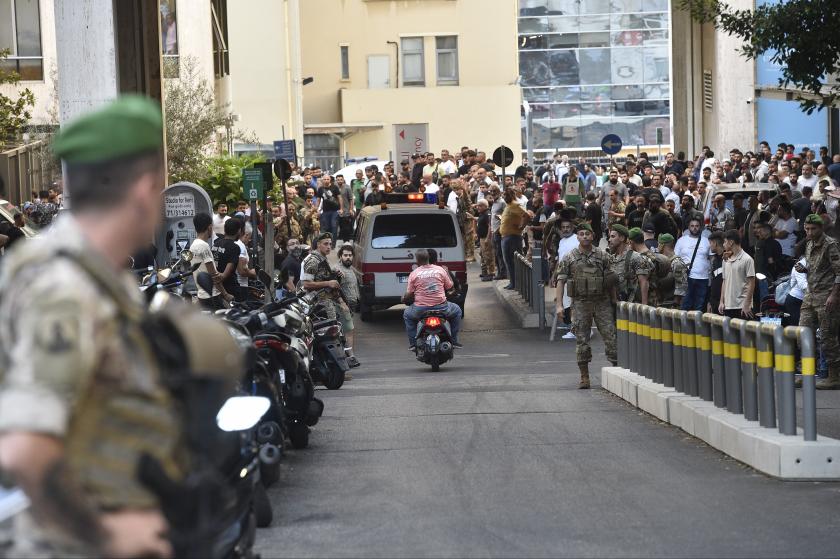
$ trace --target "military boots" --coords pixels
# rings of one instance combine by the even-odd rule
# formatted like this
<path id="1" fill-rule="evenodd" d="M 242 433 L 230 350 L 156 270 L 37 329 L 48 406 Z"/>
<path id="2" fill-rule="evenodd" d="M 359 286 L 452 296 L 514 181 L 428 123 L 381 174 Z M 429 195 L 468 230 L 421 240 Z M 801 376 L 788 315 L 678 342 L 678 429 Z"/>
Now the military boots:
<path id="1" fill-rule="evenodd" d="M 588 368 L 588 363 L 584 362 L 579 363 L 580 375 L 579 389 L 590 389 L 590 378 Z"/>
<path id="2" fill-rule="evenodd" d="M 816 383 L 816 388 L 822 390 L 836 390 L 840 389 L 840 365 L 830 365 L 827 378 L 820 380 Z"/>

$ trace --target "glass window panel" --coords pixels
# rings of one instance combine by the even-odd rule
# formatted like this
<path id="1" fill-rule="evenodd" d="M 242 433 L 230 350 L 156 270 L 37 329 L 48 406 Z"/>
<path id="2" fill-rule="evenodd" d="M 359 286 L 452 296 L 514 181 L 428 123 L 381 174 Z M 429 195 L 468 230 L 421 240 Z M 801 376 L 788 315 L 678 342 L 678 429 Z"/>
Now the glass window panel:
<path id="1" fill-rule="evenodd" d="M 669 101 L 667 100 L 659 100 L 653 101 L 647 100 L 643 102 L 644 106 L 644 115 L 665 116 L 670 116 Z"/>
<path id="2" fill-rule="evenodd" d="M 578 16 L 565 16 L 563 17 L 553 17 L 548 19 L 548 30 L 552 32 L 561 33 L 577 33 L 580 27 Z"/>
<path id="3" fill-rule="evenodd" d="M 455 52 L 444 52 L 442 53 L 438 53 L 437 61 L 438 65 L 438 81 L 453 82 L 457 82 L 458 78 L 457 67 L 457 58 Z"/>
<path id="4" fill-rule="evenodd" d="M 547 11 L 547 0 L 521 0 L 519 11 L 520 16 L 527 16 L 544 15 Z"/>
<path id="5" fill-rule="evenodd" d="M 614 13 L 638 12 L 642 11 L 642 0 L 612 0 L 612 8 L 611 12 Z"/>
<path id="6" fill-rule="evenodd" d="M 176 55 L 179 53 L 178 46 L 177 23 L 177 8 L 175 0 L 163 0 L 160 4 L 160 15 L 161 19 L 160 23 L 162 50 L 164 55 Z"/>
<path id="7" fill-rule="evenodd" d="M 530 52 L 532 51 L 522 51 L 519 53 L 521 84 L 523 86 L 550 86 L 552 83 L 552 76 L 548 61 L 549 53 L 542 51 Z"/>
<path id="8" fill-rule="evenodd" d="M 644 101 L 640 100 L 628 100 L 626 101 L 620 101 L 614 102 L 613 108 L 615 117 L 622 117 L 639 116 L 643 115 L 645 110 Z"/>
<path id="9" fill-rule="evenodd" d="M 529 102 L 532 113 L 534 119 L 544 119 L 550 117 L 550 105 L 546 103 L 533 103 Z"/>
<path id="10" fill-rule="evenodd" d="M 403 51 L 411 51 L 415 52 L 422 51 L 423 47 L 423 37 L 409 37 L 407 38 L 402 38 L 402 47 Z"/>
<path id="11" fill-rule="evenodd" d="M 583 49 L 579 51 L 580 65 L 580 76 L 581 84 L 607 84 L 611 82 L 611 74 L 610 70 L 611 64 L 610 53 L 610 49 L 604 48 L 596 49 Z"/>
<path id="12" fill-rule="evenodd" d="M 610 15 L 599 15 L 597 16 L 581 16 L 579 19 L 579 28 L 580 32 L 592 32 L 609 31 L 611 27 Z"/>
<path id="13" fill-rule="evenodd" d="M 341 79 L 345 80 L 349 79 L 349 47 L 345 45 L 340 47 L 341 76 Z"/>
<path id="14" fill-rule="evenodd" d="M 646 12 L 666 12 L 668 9 L 668 0 L 642 0 L 642 10 Z"/>
<path id="15" fill-rule="evenodd" d="M 552 77 L 551 85 L 577 85 L 580 83 L 579 72 L 579 66 L 577 56 L 577 51 L 568 50 L 551 51 L 549 60 Z"/>
<path id="16" fill-rule="evenodd" d="M 617 85 L 612 87 L 611 94 L 613 100 L 632 100 L 644 98 L 644 87 L 640 85 Z"/>
<path id="17" fill-rule="evenodd" d="M 669 27 L 668 13 L 649 13 L 639 17 L 642 21 L 643 29 L 668 29 Z"/>
<path id="18" fill-rule="evenodd" d="M 643 39 L 645 46 L 668 46 L 668 30 L 662 29 L 664 30 L 643 31 Z"/>
<path id="19" fill-rule="evenodd" d="M 423 58 L 421 54 L 404 53 L 403 61 L 404 63 L 404 77 L 403 79 L 405 83 L 412 82 L 410 83 L 423 82 Z"/>
<path id="20" fill-rule="evenodd" d="M 613 31 L 611 34 L 611 44 L 614 46 L 633 46 L 642 45 L 644 41 L 644 32 L 640 30 L 626 30 L 622 31 Z"/>
<path id="21" fill-rule="evenodd" d="M 548 18 L 530 18 L 521 18 L 518 22 L 518 29 L 519 33 L 541 33 L 551 31 Z"/>
<path id="22" fill-rule="evenodd" d="M 519 46 L 520 50 L 544 49 L 548 48 L 550 35 L 532 34 L 530 35 L 520 35 L 519 40 Z"/>
<path id="23" fill-rule="evenodd" d="M 547 43 L 547 48 L 554 49 L 562 49 L 575 48 L 579 46 L 579 35 L 576 33 L 562 33 L 556 34 L 546 35 Z"/>
<path id="24" fill-rule="evenodd" d="M 17 40 L 17 56 L 41 56 L 41 46 L 40 23 L 38 0 L 15 0 L 15 5 Z"/>
<path id="25" fill-rule="evenodd" d="M 43 68 L 42 59 L 18 59 L 18 68 L 17 70 L 21 77 L 21 80 L 26 81 L 43 81 Z"/>
<path id="26" fill-rule="evenodd" d="M 552 143 L 552 147 L 563 148 L 575 147 L 578 143 L 578 128 L 580 123 L 579 119 L 566 119 L 564 120 L 552 120 L 551 137 Z"/>
<path id="27" fill-rule="evenodd" d="M 638 47 L 619 47 L 611 49 L 611 82 L 614 84 L 621 84 L 642 83 L 644 79 L 644 62 L 643 49 Z"/>
<path id="28" fill-rule="evenodd" d="M 579 37 L 579 46 L 583 48 L 602 47 L 610 47 L 610 34 L 607 32 L 599 32 L 597 33 L 581 33 Z"/>
<path id="29" fill-rule="evenodd" d="M 552 120 L 559 119 L 578 118 L 580 114 L 580 105 L 576 103 L 566 103 L 562 104 L 552 104 L 550 107 L 550 117 Z"/>
<path id="30" fill-rule="evenodd" d="M 565 102 L 577 102 L 580 98 L 580 87 L 556 87 L 551 89 L 551 93 L 550 98 L 552 102 L 562 103 Z"/>
<path id="31" fill-rule="evenodd" d="M 579 0 L 549 0 L 548 4 L 549 14 L 575 15 L 579 13 L 581 1 Z"/>
<path id="32" fill-rule="evenodd" d="M 655 47 L 644 47 L 644 82 L 665 82 L 669 81 L 669 51 L 667 46 L 659 46 Z"/>
<path id="33" fill-rule="evenodd" d="M 550 88 L 541 88 L 523 87 L 522 89 L 524 98 L 531 103 L 548 102 L 550 95 Z"/>
<path id="34" fill-rule="evenodd" d="M 642 127 L 644 120 L 642 117 L 622 117 L 616 116 L 613 120 L 613 132 L 621 137 L 625 146 L 640 144 L 645 144 L 645 136 Z"/>
<path id="35" fill-rule="evenodd" d="M 437 36 L 436 39 L 436 49 L 457 49 L 457 38 L 454 36 Z"/>
<path id="36" fill-rule="evenodd" d="M 15 47 L 12 36 L 13 31 L 12 26 L 12 20 L 11 3 L 7 0 L 0 0 L 0 50 L 10 49 L 14 55 L 15 51 Z"/>
<path id="37" fill-rule="evenodd" d="M 614 108 L 613 104 L 609 102 L 592 102 L 590 103 L 580 103 L 580 114 L 582 122 L 591 121 L 604 121 L 606 117 L 613 117 Z"/>
<path id="38" fill-rule="evenodd" d="M 580 88 L 580 97 L 581 101 L 603 102 L 611 100 L 611 86 L 607 85 L 600 85 L 598 86 L 585 86 Z"/>
<path id="39" fill-rule="evenodd" d="M 650 145 L 656 145 L 656 128 L 663 128 L 663 144 L 671 143 L 670 132 L 669 119 L 662 117 L 648 117 L 643 120 L 641 128 L 641 132 L 643 136 L 643 143 Z"/>
<path id="40" fill-rule="evenodd" d="M 546 119 L 541 121 L 534 120 L 532 124 L 532 134 L 535 149 L 551 149 L 552 145 L 551 138 L 550 120 Z"/>
<path id="41" fill-rule="evenodd" d="M 580 3 L 580 14 L 608 14 L 612 11 L 610 7 L 611 0 L 585 0 Z"/>
<path id="42" fill-rule="evenodd" d="M 632 14 L 617 14 L 615 13 L 611 15 L 611 29 L 614 31 L 641 29 L 645 29 L 645 20 L 642 15 Z"/>
<path id="43" fill-rule="evenodd" d="M 643 95 L 645 99 L 670 99 L 670 85 L 666 83 L 664 84 L 646 84 L 643 89 Z"/>

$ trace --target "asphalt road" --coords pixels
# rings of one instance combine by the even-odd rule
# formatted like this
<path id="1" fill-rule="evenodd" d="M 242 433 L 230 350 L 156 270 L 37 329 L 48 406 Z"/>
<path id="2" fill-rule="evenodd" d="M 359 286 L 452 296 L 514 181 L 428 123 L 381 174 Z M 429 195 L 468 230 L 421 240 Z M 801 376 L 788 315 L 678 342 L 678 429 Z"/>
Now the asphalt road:
<path id="1" fill-rule="evenodd" d="M 436 374 L 409 355 L 399 309 L 376 314 L 373 322 L 360 324 L 355 350 L 364 364 L 339 392 L 318 391 L 325 402 L 325 415 L 312 432 L 310 449 L 287 452 L 280 482 L 269 491 L 276 515 L 271 527 L 258 531 L 258 551 L 265 557 L 344 557 L 731 556 L 750 557 L 837 556 L 840 549 L 838 510 L 840 483 L 781 482 L 759 474 L 680 431 L 634 409 L 602 390 L 578 391 L 573 342 L 550 342 L 536 331 L 516 329 L 498 303 L 490 284 L 472 278 L 462 341 L 466 347 Z M 593 371 L 606 364 L 601 343 L 595 341 Z"/>

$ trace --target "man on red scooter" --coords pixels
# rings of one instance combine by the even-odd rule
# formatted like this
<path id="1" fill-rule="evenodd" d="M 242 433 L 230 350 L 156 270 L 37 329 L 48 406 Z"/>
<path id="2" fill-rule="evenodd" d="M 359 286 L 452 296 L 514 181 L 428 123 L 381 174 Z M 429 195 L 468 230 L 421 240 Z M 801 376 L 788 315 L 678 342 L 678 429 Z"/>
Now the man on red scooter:
<path id="1" fill-rule="evenodd" d="M 430 311 L 439 311 L 443 312 L 451 327 L 452 335 L 452 343 L 455 348 L 462 348 L 458 340 L 458 336 L 462 314 L 458 305 L 447 300 L 446 291 L 452 289 L 454 285 L 447 271 L 441 266 L 430 264 L 429 251 L 425 249 L 418 249 L 415 254 L 417 266 L 409 275 L 407 291 L 402 301 L 408 305 L 404 312 L 404 320 L 409 343 L 409 351 L 415 351 L 417 325 L 424 313 Z M 412 298 L 414 303 L 407 304 Z"/>

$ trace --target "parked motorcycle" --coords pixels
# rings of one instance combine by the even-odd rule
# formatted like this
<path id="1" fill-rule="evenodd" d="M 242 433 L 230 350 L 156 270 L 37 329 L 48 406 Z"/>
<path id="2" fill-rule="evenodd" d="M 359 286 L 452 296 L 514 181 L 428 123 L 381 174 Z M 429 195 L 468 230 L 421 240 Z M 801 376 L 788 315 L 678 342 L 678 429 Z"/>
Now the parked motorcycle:
<path id="1" fill-rule="evenodd" d="M 423 314 L 417 326 L 417 330 L 415 350 L 416 357 L 419 361 L 431 365 L 432 371 L 436 372 L 440 371 L 440 365 L 454 358 L 454 347 L 452 343 L 452 334 L 451 327 L 443 312 L 430 311 Z"/>

